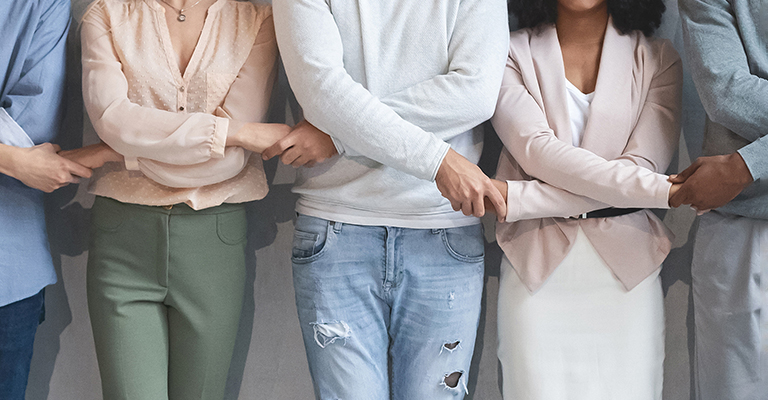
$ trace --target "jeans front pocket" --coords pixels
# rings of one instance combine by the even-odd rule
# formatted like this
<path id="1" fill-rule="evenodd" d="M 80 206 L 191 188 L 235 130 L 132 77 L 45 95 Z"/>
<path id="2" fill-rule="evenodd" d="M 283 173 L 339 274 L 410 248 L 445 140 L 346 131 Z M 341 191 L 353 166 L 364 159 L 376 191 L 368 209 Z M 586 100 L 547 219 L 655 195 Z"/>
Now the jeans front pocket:
<path id="1" fill-rule="evenodd" d="M 476 263 L 484 260 L 485 243 L 484 242 L 482 225 L 478 224 L 468 226 L 442 229 L 441 233 L 444 245 L 449 254 L 458 260 L 470 263 Z"/>
<path id="2" fill-rule="evenodd" d="M 292 261 L 299 264 L 313 261 L 320 257 L 324 252 L 326 247 L 330 222 L 322 219 L 303 215 L 299 215 L 295 225 L 294 235 L 292 249 Z"/>

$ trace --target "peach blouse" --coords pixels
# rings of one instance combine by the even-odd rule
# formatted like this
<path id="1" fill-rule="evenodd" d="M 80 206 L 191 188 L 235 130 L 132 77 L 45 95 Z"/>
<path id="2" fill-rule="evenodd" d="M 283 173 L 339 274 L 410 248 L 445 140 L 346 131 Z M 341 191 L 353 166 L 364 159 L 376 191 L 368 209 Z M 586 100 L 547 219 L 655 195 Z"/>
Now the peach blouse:
<path id="1" fill-rule="evenodd" d="M 263 198 L 268 190 L 261 159 L 238 147 L 225 147 L 226 138 L 247 122 L 263 122 L 266 118 L 276 70 L 276 44 L 270 7 L 229 0 L 219 0 L 210 7 L 200 36 L 184 74 L 180 72 L 164 15 L 165 9 L 154 0 L 97 0 L 86 12 L 82 24 L 83 95 L 86 108 L 97 134 L 103 141 L 125 157 L 125 163 L 109 163 L 94 172 L 88 192 L 123 202 L 147 205 L 166 205 L 185 203 L 198 210 L 225 203 L 237 203 Z"/>

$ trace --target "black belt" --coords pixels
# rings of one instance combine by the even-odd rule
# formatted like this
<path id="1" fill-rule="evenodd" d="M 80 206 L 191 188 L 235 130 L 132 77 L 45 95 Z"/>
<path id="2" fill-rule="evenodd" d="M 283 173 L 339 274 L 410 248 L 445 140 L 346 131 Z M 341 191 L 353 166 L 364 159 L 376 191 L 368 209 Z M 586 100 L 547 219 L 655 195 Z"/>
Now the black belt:
<path id="1" fill-rule="evenodd" d="M 603 218 L 619 216 L 628 214 L 636 212 L 642 210 L 641 208 L 618 208 L 608 207 L 610 208 L 601 209 L 571 217 L 569 218 L 576 219 Z"/>

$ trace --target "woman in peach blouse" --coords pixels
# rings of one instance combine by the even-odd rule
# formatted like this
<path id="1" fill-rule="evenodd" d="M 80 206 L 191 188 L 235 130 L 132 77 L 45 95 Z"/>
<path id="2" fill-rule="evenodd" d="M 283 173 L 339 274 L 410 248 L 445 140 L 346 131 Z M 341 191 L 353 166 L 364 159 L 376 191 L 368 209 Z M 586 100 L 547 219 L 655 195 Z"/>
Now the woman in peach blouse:
<path id="1" fill-rule="evenodd" d="M 105 399 L 222 399 L 239 320 L 244 287 L 246 226 L 244 202 L 264 198 L 268 189 L 260 158 L 258 154 L 290 131 L 283 124 L 264 124 L 275 74 L 277 53 L 270 7 L 228 0 L 98 0 L 87 10 L 82 22 L 83 92 L 86 109 L 102 143 L 63 154 L 96 169 L 88 190 L 97 196 L 92 211 L 92 226 L 87 278 L 88 302 Z"/>

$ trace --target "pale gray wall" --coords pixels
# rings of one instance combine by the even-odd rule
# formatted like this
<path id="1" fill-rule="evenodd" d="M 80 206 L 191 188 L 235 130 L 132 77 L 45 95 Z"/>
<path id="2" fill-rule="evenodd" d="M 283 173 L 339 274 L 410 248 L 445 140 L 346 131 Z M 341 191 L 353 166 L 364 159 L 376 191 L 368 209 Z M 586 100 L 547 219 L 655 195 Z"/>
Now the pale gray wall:
<path id="1" fill-rule="evenodd" d="M 294 194 L 289 193 L 294 171 L 273 161 L 265 166 L 272 185 L 270 194 L 263 200 L 249 205 L 249 236 L 247 288 L 236 350 L 229 377 L 227 399 L 312 399 L 313 395 L 294 304 L 289 255 L 292 238 Z M 46 290 L 47 319 L 38 331 L 27 396 L 27 400 L 80 400 L 101 399 L 100 386 L 85 298 L 85 278 L 88 219 L 93 197 L 86 193 L 84 181 L 80 186 L 73 186 L 60 190 L 48 198 L 48 210 L 52 252 L 60 282 Z M 675 210 L 667 213 L 664 219 L 676 234 L 675 248 L 665 264 L 662 274 L 666 296 L 667 342 L 664 400 L 689 399 L 689 355 L 688 318 L 690 243 L 688 230 L 695 216 L 690 210 Z M 484 316 L 481 321 L 470 383 L 471 398 L 478 400 L 499 400 L 495 325 L 500 253 L 495 243 L 487 243 L 486 291 L 483 298 Z M 96 138 L 91 128 L 82 129 L 83 112 L 79 93 L 79 40 L 74 36 L 69 50 L 71 69 L 69 81 L 72 87 L 66 121 L 67 131 L 61 141 L 65 148 L 95 142 Z M 684 137 L 681 141 L 681 152 L 672 169 L 679 170 L 700 154 L 703 112 L 686 70 L 684 101 Z M 659 35 L 671 39 L 682 53 L 682 46 L 676 0 L 667 0 L 668 9 Z M 286 104 L 289 95 L 283 78 L 274 100 L 273 120 L 292 119 L 296 113 Z M 490 137 L 483 165 L 492 169 L 499 142 Z M 73 0 L 73 15 L 78 21 L 90 0 Z M 486 237 L 493 242 L 493 223 L 486 221 Z"/>

